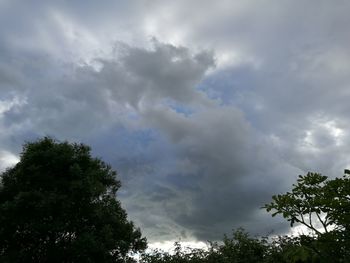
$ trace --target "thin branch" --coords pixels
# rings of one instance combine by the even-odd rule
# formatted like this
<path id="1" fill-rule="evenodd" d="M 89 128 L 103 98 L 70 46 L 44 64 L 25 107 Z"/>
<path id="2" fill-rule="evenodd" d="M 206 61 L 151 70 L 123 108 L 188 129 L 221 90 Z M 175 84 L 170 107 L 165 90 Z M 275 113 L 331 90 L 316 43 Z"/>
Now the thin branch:
<path id="1" fill-rule="evenodd" d="M 317 217 L 318 219 L 321 223 L 323 227 L 324 228 L 326 233 L 328 233 L 328 231 L 326 223 L 325 222 L 327 221 L 323 221 L 320 216 L 319 213 L 316 212 Z"/>
<path id="2" fill-rule="evenodd" d="M 309 223 L 312 228 L 314 228 L 314 227 L 312 223 L 312 212 L 309 212 Z"/>
<path id="3" fill-rule="evenodd" d="M 310 225 L 306 223 L 302 214 L 301 215 L 302 220 L 301 220 L 297 218 L 295 219 L 296 221 L 297 222 L 305 226 L 314 231 L 317 235 L 321 235 L 321 232 L 317 230 L 317 229 L 312 226 L 314 225 Z"/>

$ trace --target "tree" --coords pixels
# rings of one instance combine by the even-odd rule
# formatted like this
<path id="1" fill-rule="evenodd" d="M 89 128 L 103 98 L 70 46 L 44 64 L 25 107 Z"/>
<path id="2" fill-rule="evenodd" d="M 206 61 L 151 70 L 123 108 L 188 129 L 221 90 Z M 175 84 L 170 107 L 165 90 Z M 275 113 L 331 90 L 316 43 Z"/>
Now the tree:
<path id="1" fill-rule="evenodd" d="M 336 178 L 331 180 L 326 176 L 316 173 L 309 173 L 304 176 L 299 176 L 297 183 L 293 185 L 292 191 L 285 194 L 276 195 L 272 197 L 273 201 L 271 203 L 264 206 L 268 212 L 273 211 L 272 216 L 280 214 L 289 221 L 292 227 L 296 223 L 304 225 L 314 234 L 310 236 L 303 236 L 301 244 L 312 250 L 314 254 L 318 255 L 319 261 L 330 262 L 347 262 L 346 259 L 350 257 L 350 185 L 349 170 L 345 170 L 345 175 L 341 178 Z"/>
<path id="2" fill-rule="evenodd" d="M 219 250 L 221 253 L 225 263 L 233 262 L 236 263 L 263 262 L 264 257 L 268 248 L 268 245 L 265 239 L 261 239 L 255 238 L 250 237 L 248 233 L 244 231 L 244 229 L 240 228 L 232 232 L 232 237 L 224 236 L 224 242 L 222 246 L 220 246 Z"/>
<path id="3" fill-rule="evenodd" d="M 225 235 L 222 242 L 209 242 L 207 249 L 199 249 L 183 248 L 180 243 L 175 242 L 174 246 L 173 253 L 164 252 L 159 250 L 156 250 L 143 254 L 140 261 L 142 263 L 254 263 L 258 262 L 265 263 L 284 263 L 281 250 L 280 242 L 269 243 L 267 237 L 259 238 L 251 237 L 244 229 L 240 228 L 233 231 L 231 236 Z M 283 239 L 285 244 L 290 244 L 289 240 Z"/>
<path id="4" fill-rule="evenodd" d="M 64 142 L 59 142 L 50 138 L 44 138 L 34 142 L 25 144 L 18 163 L 13 167 L 5 171 L 1 176 L 0 193 L 0 262 L 124 262 L 129 252 L 143 250 L 146 246 L 146 240 L 141 235 L 140 231 L 134 227 L 133 222 L 128 221 L 126 212 L 121 207 L 120 203 L 116 198 L 116 193 L 121 184 L 116 178 L 116 172 L 108 165 L 99 159 L 91 157 L 90 149 L 87 145 Z"/>

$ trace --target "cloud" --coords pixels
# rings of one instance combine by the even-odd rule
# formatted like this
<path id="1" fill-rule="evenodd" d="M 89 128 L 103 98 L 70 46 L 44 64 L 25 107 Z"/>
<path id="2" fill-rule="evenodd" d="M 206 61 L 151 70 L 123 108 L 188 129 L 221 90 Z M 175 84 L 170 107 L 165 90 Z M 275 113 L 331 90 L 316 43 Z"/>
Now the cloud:
<path id="1" fill-rule="evenodd" d="M 118 44 L 115 56 L 108 59 L 96 58 L 96 64 L 77 66 L 70 64 L 57 65 L 53 59 L 37 55 L 36 60 L 40 62 L 35 68 L 34 73 L 31 57 L 27 62 L 23 56 L 21 67 L 13 68 L 13 72 L 31 80 L 27 82 L 13 82 L 13 94 L 3 111 L 2 122 L 10 133 L 1 139 L 16 138 L 9 144 L 2 144 L 6 150 L 17 152 L 20 142 L 43 135 L 53 135 L 60 139 L 66 139 L 90 142 L 98 153 L 121 169 L 121 174 L 126 190 L 120 194 L 131 216 L 136 219 L 145 229 L 151 239 L 167 239 L 179 236 L 205 238 L 211 233 L 209 226 L 217 222 L 227 222 L 223 225 L 219 223 L 220 235 L 234 225 L 241 225 L 246 214 L 227 213 L 231 205 L 235 206 L 232 200 L 245 195 L 251 191 L 257 192 L 256 200 L 250 199 L 245 211 L 251 213 L 259 207 L 262 198 L 266 198 L 266 193 L 256 191 L 257 185 L 253 183 L 243 191 L 237 191 L 242 185 L 242 180 L 256 169 L 262 168 L 262 155 L 255 153 L 261 150 L 255 134 L 242 111 L 233 106 L 222 106 L 219 100 L 210 98 L 199 88 L 208 71 L 215 65 L 213 54 L 207 51 L 193 52 L 184 47 L 178 47 L 156 41 L 151 49 L 143 49 L 125 44 Z M 44 77 L 39 80 L 31 78 L 29 73 Z"/>
<path id="2" fill-rule="evenodd" d="M 11 86 L 13 99 L 23 98 L 23 103 L 4 112 L 4 120 L 10 127 L 13 120 L 23 122 L 28 121 L 33 128 L 49 133 L 60 133 L 68 135 L 70 129 L 74 134 L 84 129 L 92 129 L 96 126 L 100 127 L 99 122 L 110 125 L 116 122 L 128 121 L 128 115 L 138 115 L 142 107 L 149 107 L 163 103 L 167 100 L 183 104 L 209 104 L 210 102 L 204 94 L 193 87 L 200 81 L 208 68 L 214 63 L 210 53 L 191 54 L 186 48 L 179 48 L 157 42 L 152 50 L 141 49 L 123 45 L 123 53 L 118 58 L 102 59 L 95 59 L 99 64 L 100 68 L 96 69 L 93 65 L 75 66 L 71 64 L 55 65 L 55 61 L 51 61 L 45 57 L 35 57 L 38 64 L 32 66 L 32 57 L 27 61 L 23 58 L 20 67 L 10 69 L 15 74 L 21 75 L 31 81 L 15 83 Z M 35 82 L 31 77 L 42 77 Z M 45 115 L 41 114 L 41 109 L 45 109 Z"/>
<path id="3" fill-rule="evenodd" d="M 1 151 L 0 154 L 0 162 L 1 166 L 0 167 L 0 171 L 4 171 L 7 168 L 15 164 L 19 161 L 18 157 L 15 155 L 5 151 Z"/>
<path id="4" fill-rule="evenodd" d="M 298 174 L 312 169 L 334 176 L 350 165 L 348 154 L 349 148 L 349 65 L 348 3 L 341 1 L 331 4 L 325 1 L 311 1 L 302 5 L 289 1 L 257 3 L 253 1 L 240 2 L 223 0 L 218 2 L 206 1 L 155 1 L 145 4 L 138 1 L 106 1 L 100 4 L 90 0 L 83 4 L 66 2 L 38 1 L 28 4 L 17 1 L 0 1 L 0 57 L 0 144 L 2 169 L 11 162 L 25 140 L 31 140 L 43 135 L 52 135 L 58 138 L 84 142 L 91 145 L 95 154 L 112 164 L 118 171 L 123 184 L 119 197 L 131 218 L 137 222 L 151 241 L 169 240 L 180 237 L 184 239 L 217 239 L 234 227 L 244 226 L 254 233 L 283 232 L 287 227 L 278 220 L 274 221 L 259 208 L 274 194 L 286 191 Z"/>

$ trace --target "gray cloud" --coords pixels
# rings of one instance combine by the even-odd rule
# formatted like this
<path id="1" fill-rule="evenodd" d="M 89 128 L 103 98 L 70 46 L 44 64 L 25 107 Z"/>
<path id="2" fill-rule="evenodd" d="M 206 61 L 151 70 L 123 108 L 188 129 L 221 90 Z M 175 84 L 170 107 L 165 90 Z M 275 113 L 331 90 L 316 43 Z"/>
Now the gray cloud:
<path id="1" fill-rule="evenodd" d="M 287 227 L 278 220 L 273 220 L 259 209 L 273 194 L 286 191 L 299 173 L 313 169 L 334 176 L 349 166 L 348 97 L 350 71 L 347 28 L 349 4 L 345 2 L 310 1 L 301 5 L 292 1 L 268 2 L 258 4 L 254 1 L 236 2 L 222 0 L 218 2 L 206 1 L 155 1 L 145 4 L 135 1 L 107 1 L 103 3 L 88 1 L 84 4 L 48 1 L 35 1 L 30 4 L 14 1 L 0 1 L 0 57 L 0 148 L 1 170 L 13 161 L 23 142 L 44 135 L 53 135 L 58 138 L 85 142 L 92 145 L 94 153 L 112 164 L 119 172 L 123 185 L 119 196 L 132 219 L 138 223 L 151 241 L 180 238 L 217 239 L 233 227 L 244 226 L 253 232 L 265 234 L 273 229 L 283 232 Z"/>

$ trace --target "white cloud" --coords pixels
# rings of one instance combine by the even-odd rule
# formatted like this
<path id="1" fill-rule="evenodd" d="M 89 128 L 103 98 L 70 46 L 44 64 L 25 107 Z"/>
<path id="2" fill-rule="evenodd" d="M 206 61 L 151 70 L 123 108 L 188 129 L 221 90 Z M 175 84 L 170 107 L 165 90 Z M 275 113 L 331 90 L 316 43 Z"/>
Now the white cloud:
<path id="1" fill-rule="evenodd" d="M 4 171 L 5 169 L 10 167 L 14 165 L 19 162 L 19 157 L 9 152 L 5 151 L 0 151 L 0 171 Z"/>
<path id="2" fill-rule="evenodd" d="M 310 1 L 302 5 L 287 0 L 278 2 L 268 1 L 258 4 L 254 1 L 153 1 L 146 4 L 139 1 L 71 2 L 37 1 L 31 4 L 17 1 L 0 1 L 0 56 L 0 121 L 2 132 L 0 136 L 1 158 L 6 165 L 14 162 L 23 142 L 44 135 L 53 135 L 60 139 L 76 140 L 91 143 L 96 152 L 119 168 L 124 184 L 121 197 L 131 217 L 144 228 L 151 240 L 171 240 L 175 237 L 217 238 L 233 227 L 245 224 L 253 231 L 260 232 L 273 229 L 269 216 L 265 217 L 258 212 L 262 202 L 278 191 L 285 190 L 302 171 L 315 170 L 335 176 L 349 164 L 349 84 L 350 68 L 348 46 L 349 3 L 344 2 Z M 279 231 L 285 226 L 277 224 Z"/>

